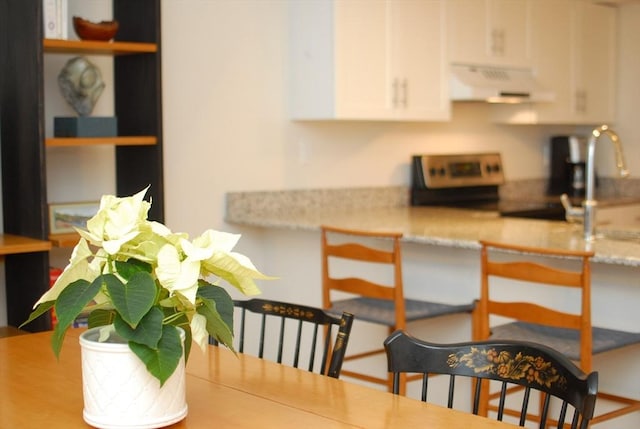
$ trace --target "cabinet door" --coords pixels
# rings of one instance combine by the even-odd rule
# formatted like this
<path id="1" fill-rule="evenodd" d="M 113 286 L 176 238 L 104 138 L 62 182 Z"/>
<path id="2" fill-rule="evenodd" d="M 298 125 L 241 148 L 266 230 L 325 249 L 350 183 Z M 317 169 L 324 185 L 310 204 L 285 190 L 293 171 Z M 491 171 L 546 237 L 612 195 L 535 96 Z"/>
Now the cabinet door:
<path id="1" fill-rule="evenodd" d="M 454 62 L 496 65 L 524 66 L 530 65 L 529 38 L 528 0 L 447 0 L 446 4 L 448 9 L 447 16 L 450 60 Z"/>
<path id="2" fill-rule="evenodd" d="M 448 48 L 449 52 L 449 57 L 452 62 L 469 63 L 485 63 L 488 56 L 487 47 L 488 19 L 486 15 L 488 11 L 488 0 L 449 0 L 447 3 L 447 28 L 449 44 Z"/>
<path id="3" fill-rule="evenodd" d="M 329 119 L 352 120 L 444 120 L 449 118 L 449 107 L 446 77 L 443 26 L 444 13 L 442 0 L 416 0 L 408 1 L 386 0 L 321 0 L 290 2 L 291 48 L 291 96 L 292 118 L 304 120 L 324 120 Z"/>
<path id="4" fill-rule="evenodd" d="M 335 113 L 338 118 L 371 119 L 379 118 L 384 119 L 390 117 L 391 104 L 390 81 L 388 64 L 389 56 L 388 40 L 389 30 L 387 23 L 387 2 L 383 0 L 352 0 L 334 2 L 335 22 Z"/>
<path id="5" fill-rule="evenodd" d="M 607 123 L 615 120 L 616 62 L 616 42 L 615 38 L 616 12 L 615 8 L 579 1 L 575 1 L 575 10 L 577 26 L 576 51 L 576 79 L 574 96 L 575 112 L 579 123 L 595 124 L 602 123 Z"/>
<path id="6" fill-rule="evenodd" d="M 532 4 L 530 17 L 532 29 L 531 34 L 531 43 L 533 67 L 537 81 L 541 86 L 554 92 L 556 98 L 553 102 L 513 105 L 499 105 L 493 106 L 493 117 L 496 122 L 517 123 L 564 123 L 576 120 L 573 113 L 575 86 L 575 64 L 573 47 L 574 30 L 573 0 L 537 0 Z"/>
<path id="7" fill-rule="evenodd" d="M 531 35 L 532 57 L 538 83 L 555 93 L 555 101 L 547 103 L 526 104 L 514 106 L 494 106 L 493 117 L 495 122 L 518 123 L 570 124 L 591 124 L 606 123 L 614 119 L 615 105 L 615 10 L 608 7 L 592 4 L 579 0 L 537 0 L 532 3 L 531 12 L 532 31 Z"/>
<path id="8" fill-rule="evenodd" d="M 490 10 L 487 15 L 489 20 L 488 28 L 489 32 L 487 36 L 488 44 L 488 51 L 491 56 L 507 65 L 522 66 L 527 66 L 531 65 L 529 38 L 530 37 L 529 0 L 490 0 L 489 5 Z"/>
<path id="9" fill-rule="evenodd" d="M 446 120 L 450 118 L 450 103 L 448 95 L 447 67 L 445 54 L 444 25 L 445 16 L 443 2 L 439 0 L 424 0 L 408 2 L 389 2 L 391 37 L 390 63 L 392 72 L 390 85 L 394 115 L 397 119 L 414 120 Z"/>

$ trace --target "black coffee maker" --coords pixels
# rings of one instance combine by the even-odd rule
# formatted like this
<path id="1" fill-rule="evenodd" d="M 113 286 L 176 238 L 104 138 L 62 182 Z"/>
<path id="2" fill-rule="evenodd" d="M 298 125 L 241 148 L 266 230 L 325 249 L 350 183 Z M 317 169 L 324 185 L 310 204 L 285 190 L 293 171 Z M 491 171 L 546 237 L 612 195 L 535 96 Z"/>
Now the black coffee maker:
<path id="1" fill-rule="evenodd" d="M 555 136 L 551 138 L 550 145 L 550 177 L 547 192 L 548 195 L 559 195 L 565 193 L 570 196 L 579 197 L 583 197 L 585 193 L 586 177 L 586 162 L 587 138 L 583 136 L 572 135 L 570 136 Z"/>

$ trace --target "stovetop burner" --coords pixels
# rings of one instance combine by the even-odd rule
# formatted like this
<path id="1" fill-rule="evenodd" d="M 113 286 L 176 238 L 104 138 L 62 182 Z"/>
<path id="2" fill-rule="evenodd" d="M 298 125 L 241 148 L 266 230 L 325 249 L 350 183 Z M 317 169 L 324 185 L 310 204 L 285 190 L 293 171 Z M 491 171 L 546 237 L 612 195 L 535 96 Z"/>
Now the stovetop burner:
<path id="1" fill-rule="evenodd" d="M 552 220 L 565 220 L 565 208 L 559 203 L 522 201 L 518 200 L 500 200 L 498 201 L 486 201 L 449 203 L 437 204 L 441 206 L 464 209 L 495 212 L 503 217 L 511 217 Z"/>
<path id="2" fill-rule="evenodd" d="M 418 155 L 413 157 L 412 166 L 411 204 L 415 206 L 431 205 L 453 207 L 496 212 L 505 217 L 519 217 L 556 220 L 564 220 L 565 211 L 560 202 L 501 200 L 499 196 L 499 185 L 505 183 L 500 153 L 448 155 Z"/>

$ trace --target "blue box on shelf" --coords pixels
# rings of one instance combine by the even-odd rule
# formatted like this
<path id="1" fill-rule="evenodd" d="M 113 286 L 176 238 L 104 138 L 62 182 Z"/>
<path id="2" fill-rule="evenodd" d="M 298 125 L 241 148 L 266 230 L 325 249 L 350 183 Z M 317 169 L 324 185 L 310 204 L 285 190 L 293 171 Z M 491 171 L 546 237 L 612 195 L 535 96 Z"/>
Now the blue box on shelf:
<path id="1" fill-rule="evenodd" d="M 117 128 L 117 117 L 54 117 L 54 137 L 114 137 L 118 135 Z"/>

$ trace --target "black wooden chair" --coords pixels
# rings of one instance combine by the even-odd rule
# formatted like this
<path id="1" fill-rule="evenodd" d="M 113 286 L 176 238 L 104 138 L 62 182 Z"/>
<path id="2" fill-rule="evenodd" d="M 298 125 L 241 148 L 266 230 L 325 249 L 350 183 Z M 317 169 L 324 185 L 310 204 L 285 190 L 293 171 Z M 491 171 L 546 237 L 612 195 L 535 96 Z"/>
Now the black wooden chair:
<path id="1" fill-rule="evenodd" d="M 255 354 L 260 358 L 268 358 L 282 364 L 288 364 L 296 368 L 305 366 L 307 370 L 335 378 L 339 377 L 353 322 L 353 315 L 345 312 L 341 317 L 335 317 L 318 308 L 277 301 L 254 298 L 247 300 L 234 300 L 235 307 L 240 309 L 239 320 L 239 328 L 235 331 L 234 346 L 238 352 Z M 217 341 L 210 337 L 210 343 L 217 346 Z M 321 353 L 320 359 L 315 358 Z"/>
<path id="2" fill-rule="evenodd" d="M 587 428 L 594 411 L 598 386 L 598 372 L 586 374 L 563 354 L 543 345 L 524 341 L 497 340 L 451 344 L 433 344 L 415 338 L 398 329 L 384 341 L 388 362 L 388 369 L 393 377 L 393 392 L 398 394 L 400 374 L 413 373 L 422 374 L 422 401 L 427 401 L 429 375 L 441 374 L 450 375 L 447 403 L 448 408 L 453 408 L 456 376 L 471 377 L 473 389 L 471 412 L 478 414 L 481 401 L 482 384 L 495 380 L 501 385 L 501 394 L 497 412 L 497 420 L 503 420 L 507 388 L 516 385 L 524 388 L 518 425 L 524 426 L 532 390 L 541 392 L 544 398 L 539 405 L 541 412 L 538 427 L 545 428 L 549 422 L 557 423 L 557 428 L 564 428 L 567 415 L 573 409 L 570 428 Z"/>

